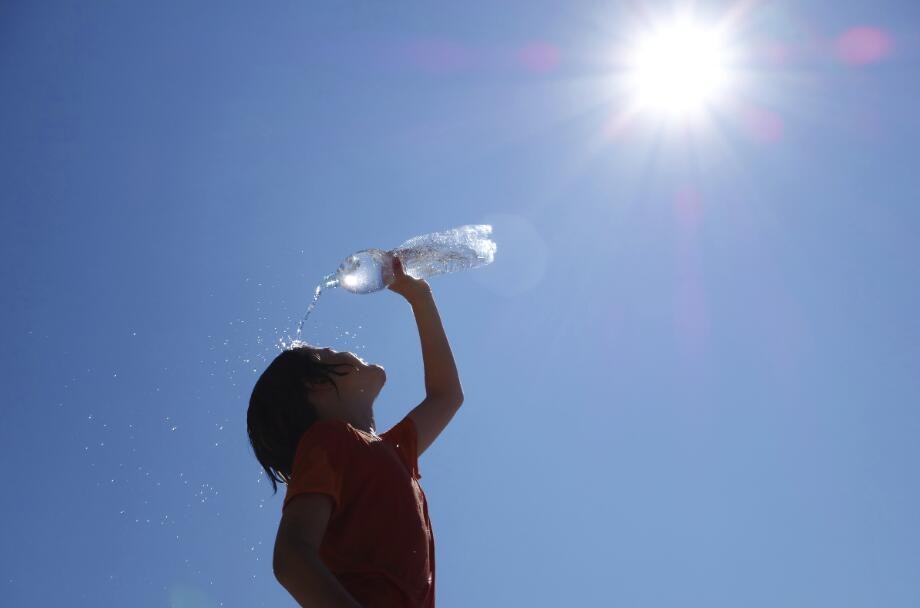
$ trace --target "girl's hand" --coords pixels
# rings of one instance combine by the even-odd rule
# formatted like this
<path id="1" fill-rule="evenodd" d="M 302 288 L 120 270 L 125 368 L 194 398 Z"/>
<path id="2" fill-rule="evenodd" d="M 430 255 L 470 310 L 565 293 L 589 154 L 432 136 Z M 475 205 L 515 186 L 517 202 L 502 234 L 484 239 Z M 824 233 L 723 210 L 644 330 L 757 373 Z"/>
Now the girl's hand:
<path id="1" fill-rule="evenodd" d="M 393 260 L 394 280 L 387 288 L 392 291 L 398 293 L 411 303 L 417 299 L 423 297 L 427 297 L 431 295 L 431 289 L 427 282 L 423 279 L 416 279 L 404 273 L 401 261 L 398 256 L 393 255 Z"/>

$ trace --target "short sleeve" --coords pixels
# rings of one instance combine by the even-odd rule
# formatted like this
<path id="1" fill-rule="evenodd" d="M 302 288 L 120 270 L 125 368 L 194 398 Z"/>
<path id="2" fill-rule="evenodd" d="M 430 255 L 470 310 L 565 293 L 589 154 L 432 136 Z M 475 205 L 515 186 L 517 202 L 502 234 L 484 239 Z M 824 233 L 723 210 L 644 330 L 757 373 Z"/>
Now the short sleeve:
<path id="1" fill-rule="evenodd" d="M 347 430 L 344 426 L 324 421 L 315 423 L 301 438 L 296 451 L 292 469 L 292 474 L 282 506 L 282 511 L 295 496 L 306 493 L 319 493 L 329 495 L 335 503 L 337 509 L 341 501 L 342 481 L 348 455 L 348 439 Z"/>
<path id="2" fill-rule="evenodd" d="M 380 435 L 383 440 L 393 445 L 396 449 L 401 459 L 410 471 L 413 478 L 417 480 L 421 479 L 418 467 L 417 429 L 412 418 L 407 415 L 402 420 L 389 430 Z"/>

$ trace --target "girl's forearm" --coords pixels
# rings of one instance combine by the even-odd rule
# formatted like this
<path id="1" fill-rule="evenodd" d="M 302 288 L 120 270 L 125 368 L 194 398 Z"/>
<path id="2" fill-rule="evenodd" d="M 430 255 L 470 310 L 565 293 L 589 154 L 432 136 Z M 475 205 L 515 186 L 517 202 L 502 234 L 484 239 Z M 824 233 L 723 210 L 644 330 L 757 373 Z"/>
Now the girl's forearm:
<path id="1" fill-rule="evenodd" d="M 432 293 L 428 291 L 413 298 L 410 302 L 419 332 L 424 368 L 426 395 L 462 395 L 462 390 L 455 362 Z"/>
<path id="2" fill-rule="evenodd" d="M 287 552 L 285 560 L 286 566 L 283 573 L 275 574 L 281 584 L 302 607 L 362 608 L 321 561 L 315 551 L 298 547 L 292 548 Z"/>

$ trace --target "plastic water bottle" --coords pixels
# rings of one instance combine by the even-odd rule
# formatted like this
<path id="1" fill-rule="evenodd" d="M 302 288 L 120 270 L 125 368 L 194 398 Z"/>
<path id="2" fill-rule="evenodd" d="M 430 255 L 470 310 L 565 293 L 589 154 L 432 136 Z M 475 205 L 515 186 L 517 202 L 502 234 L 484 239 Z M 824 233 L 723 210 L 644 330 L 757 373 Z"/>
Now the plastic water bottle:
<path id="1" fill-rule="evenodd" d="M 492 225 L 466 225 L 449 230 L 417 236 L 388 251 L 372 248 L 359 251 L 344 259 L 335 274 L 335 284 L 355 294 L 371 293 L 386 288 L 394 279 L 393 256 L 399 257 L 406 274 L 417 279 L 425 279 L 436 275 L 480 267 L 493 262 L 497 244 L 489 238 L 492 231 Z"/>
<path id="2" fill-rule="evenodd" d="M 285 348 L 300 341 L 303 327 L 316 305 L 323 290 L 340 286 L 348 291 L 358 294 L 371 293 L 385 288 L 395 279 L 393 256 L 399 257 L 405 273 L 417 279 L 483 266 L 492 262 L 497 246 L 489 237 L 492 231 L 492 225 L 466 225 L 449 230 L 418 236 L 408 240 L 390 251 L 371 248 L 359 251 L 343 260 L 336 272 L 325 276 L 315 289 L 313 299 L 297 328 L 295 341 L 279 339 L 279 345 Z"/>

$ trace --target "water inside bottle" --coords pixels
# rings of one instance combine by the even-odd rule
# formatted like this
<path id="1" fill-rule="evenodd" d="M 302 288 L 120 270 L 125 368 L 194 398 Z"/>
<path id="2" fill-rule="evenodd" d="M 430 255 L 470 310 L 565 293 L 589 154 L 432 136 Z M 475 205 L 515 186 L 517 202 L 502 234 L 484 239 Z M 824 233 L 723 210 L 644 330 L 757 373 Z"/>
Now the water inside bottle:
<path id="1" fill-rule="evenodd" d="M 492 225 L 468 225 L 460 228 L 412 238 L 393 250 L 403 263 L 404 272 L 415 278 L 425 278 L 437 275 L 475 268 L 493 262 L 497 244 L 489 238 L 492 230 Z"/>
<path id="2" fill-rule="evenodd" d="M 386 287 L 387 280 L 390 276 L 390 254 L 380 249 L 372 248 L 359 251 L 347 257 L 340 265 L 335 275 L 339 280 L 339 286 L 346 290 L 357 294 L 377 291 Z"/>

